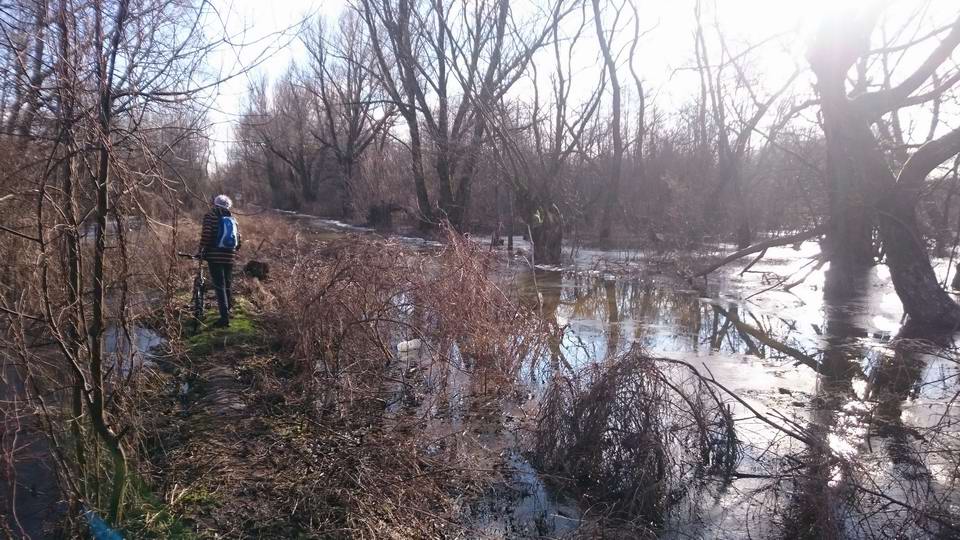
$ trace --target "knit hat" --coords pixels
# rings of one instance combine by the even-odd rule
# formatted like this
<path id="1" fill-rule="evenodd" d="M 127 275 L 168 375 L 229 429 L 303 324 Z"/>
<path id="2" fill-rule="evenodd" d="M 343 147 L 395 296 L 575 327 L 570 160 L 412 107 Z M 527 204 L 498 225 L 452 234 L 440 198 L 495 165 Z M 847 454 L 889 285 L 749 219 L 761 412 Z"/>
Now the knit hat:
<path id="1" fill-rule="evenodd" d="M 232 203 L 231 199 L 227 196 L 222 194 L 215 197 L 213 202 L 214 206 L 226 209 L 230 209 L 232 207 Z"/>

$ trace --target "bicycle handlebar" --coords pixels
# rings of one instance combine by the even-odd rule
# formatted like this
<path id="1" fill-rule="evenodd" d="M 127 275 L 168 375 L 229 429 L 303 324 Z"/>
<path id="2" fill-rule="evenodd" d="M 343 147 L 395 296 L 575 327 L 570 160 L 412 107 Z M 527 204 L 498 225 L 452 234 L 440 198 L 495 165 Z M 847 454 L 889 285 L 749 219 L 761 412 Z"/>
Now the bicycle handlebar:
<path id="1" fill-rule="evenodd" d="M 201 257 L 195 254 L 191 254 L 180 252 L 176 253 L 179 257 L 192 259 L 195 260 L 199 260 L 200 258 Z"/>

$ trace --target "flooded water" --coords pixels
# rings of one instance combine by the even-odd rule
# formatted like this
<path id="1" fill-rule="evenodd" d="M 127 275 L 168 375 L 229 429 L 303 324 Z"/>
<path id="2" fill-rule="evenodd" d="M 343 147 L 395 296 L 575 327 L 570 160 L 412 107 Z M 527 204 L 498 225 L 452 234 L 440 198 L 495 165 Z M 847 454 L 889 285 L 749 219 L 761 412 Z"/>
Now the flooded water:
<path id="1" fill-rule="evenodd" d="M 136 326 L 128 332 L 116 325 L 107 328 L 104 337 L 104 348 L 108 356 L 108 364 L 117 366 L 124 375 L 142 367 L 154 367 L 154 351 L 166 342 L 165 338 L 150 328 Z"/>
<path id="2" fill-rule="evenodd" d="M 743 452 L 732 479 L 704 478 L 697 491 L 688 493 L 662 521 L 659 535 L 668 538 L 785 538 L 791 527 L 817 528 L 821 519 L 836 525 L 847 538 L 920 538 L 935 530 L 960 535 L 929 513 L 931 499 L 946 509 L 957 508 L 956 489 L 960 435 L 955 408 L 960 389 L 955 335 L 932 335 L 904 325 L 901 307 L 885 267 L 880 265 L 837 290 L 832 284 L 829 265 L 817 266 L 818 245 L 809 241 L 798 248 L 774 248 L 746 271 L 747 259 L 690 283 L 665 277 L 657 271 L 671 255 L 581 249 L 569 252 L 568 264 L 558 267 L 533 266 L 523 258 L 505 256 L 497 278 L 523 302 L 564 329 L 551 349 L 561 362 L 525 373 L 526 385 L 507 399 L 483 401 L 467 379 L 454 380 L 433 403 L 420 403 L 415 396 L 396 405 L 397 415 L 405 408 L 428 412 L 435 441 L 427 445 L 427 453 L 469 456 L 477 470 L 498 468 L 507 480 L 476 501 L 464 501 L 464 512 L 477 538 L 557 538 L 574 536 L 593 518 L 590 511 L 534 467 L 527 451 L 531 426 L 538 413 L 539 398 L 556 369 L 579 370 L 641 345 L 648 355 L 687 361 L 745 401 L 731 403 Z M 162 338 L 142 329 L 129 336 L 113 328 L 107 335 L 107 347 L 123 370 L 150 362 L 149 352 Z M 332 221 L 307 218 L 329 238 L 372 231 Z M 758 418 L 753 410 L 786 427 L 802 427 L 817 445 L 797 440 Z M 416 238 L 397 238 L 414 248 L 433 249 L 439 244 Z M 401 357 L 405 370 L 420 370 L 417 353 Z M 835 459 L 821 462 L 809 458 L 826 447 Z M 30 501 L 38 511 L 51 506 L 48 498 Z M 37 488 L 24 484 L 19 496 L 37 494 Z M 935 261 L 938 272 L 946 272 L 946 261 Z M 515 245 L 528 254 L 530 247 L 518 240 Z M 912 511 L 927 507 L 922 519 Z M 45 478 L 39 470 L 25 476 Z"/>
<path id="3" fill-rule="evenodd" d="M 958 368 L 953 336 L 929 336 L 903 327 L 901 307 L 885 267 L 877 267 L 856 281 L 851 290 L 825 292 L 830 266 L 810 272 L 819 246 L 810 242 L 797 249 L 771 249 L 763 260 L 741 274 L 747 261 L 720 271 L 695 289 L 645 276 L 624 278 L 596 270 L 596 260 L 557 270 L 519 271 L 513 280 L 521 295 L 565 328 L 559 350 L 573 368 L 608 359 L 638 343 L 650 355 L 684 360 L 713 375 L 718 381 L 766 415 L 785 418 L 817 431 L 833 451 L 865 466 L 854 473 L 836 473 L 822 487 L 833 488 L 845 481 L 844 474 L 858 474 L 857 480 L 888 494 L 896 485 L 906 501 L 917 490 L 952 495 L 955 477 L 946 456 L 927 447 L 918 433 L 939 425 L 953 438 Z M 751 477 L 734 481 L 701 502 L 694 520 L 688 514 L 668 522 L 664 537 L 750 538 L 780 536 L 785 495 L 754 477 L 768 474 L 772 459 L 803 454 L 804 446 L 754 418 L 743 406 L 736 406 L 737 431 L 746 451 L 737 472 Z M 850 524 L 845 536 L 874 538 L 868 523 Z M 904 487 L 906 478 L 918 475 L 931 481 Z M 802 283 L 782 290 L 809 271 Z M 911 433 L 920 444 L 910 444 Z"/>
<path id="4" fill-rule="evenodd" d="M 846 464 L 812 472 L 802 459 L 815 450 L 761 421 L 743 405 L 734 403 L 737 435 L 745 448 L 734 478 L 728 482 L 705 480 L 701 493 L 689 495 L 685 511 L 667 517 L 660 536 L 671 538 L 782 538 L 794 519 L 815 521 L 809 510 L 818 497 L 837 497 L 822 517 L 839 526 L 845 538 L 920 537 L 942 525 L 909 518 L 912 506 L 921 507 L 936 499 L 945 508 L 955 504 L 957 417 L 958 369 L 954 335 L 931 335 L 904 326 L 902 310 L 885 267 L 880 266 L 832 291 L 829 264 L 817 265 L 818 244 L 808 242 L 798 247 L 771 248 L 763 259 L 744 271 L 749 258 L 690 284 L 648 272 L 645 255 L 633 252 L 576 251 L 567 266 L 534 268 L 518 258 L 506 259 L 505 285 L 565 330 L 555 348 L 571 370 L 605 360 L 639 343 L 649 355 L 684 360 L 708 373 L 758 412 L 785 425 L 801 426 Z M 504 466 L 512 470 L 512 487 L 489 498 L 490 512 L 480 514 L 478 528 L 490 537 L 564 537 L 580 525 L 584 510 L 545 483 L 523 454 L 522 445 L 516 435 L 476 436 L 477 445 L 502 454 Z M 552 374 L 544 370 L 534 373 L 529 385 L 533 397 Z M 535 415 L 535 397 L 509 418 Z M 482 432 L 489 419 L 463 431 Z M 939 272 L 946 272 L 946 261 L 934 261 Z M 464 427 L 461 419 L 450 428 L 452 433 Z"/>
<path id="5" fill-rule="evenodd" d="M 0 366 L 0 402 L 4 405 L 2 409 L 3 429 L 0 433 L 0 441 L 4 442 L 2 449 L 10 460 L 6 474 L 0 475 L 0 508 L 15 518 L 11 523 L 13 538 L 27 538 L 38 539 L 55 537 L 54 528 L 57 521 L 66 511 L 66 505 L 61 495 L 49 444 L 39 420 L 27 406 L 27 395 L 19 372 L 11 362 L 4 361 Z M 118 325 L 110 325 L 104 335 L 104 350 L 107 355 L 106 366 L 117 369 L 122 378 L 144 367 L 153 367 L 153 353 L 165 340 L 157 333 L 147 328 L 135 326 L 127 333 Z M 52 406 L 65 399 L 61 391 L 51 390 L 45 397 L 47 406 Z"/>

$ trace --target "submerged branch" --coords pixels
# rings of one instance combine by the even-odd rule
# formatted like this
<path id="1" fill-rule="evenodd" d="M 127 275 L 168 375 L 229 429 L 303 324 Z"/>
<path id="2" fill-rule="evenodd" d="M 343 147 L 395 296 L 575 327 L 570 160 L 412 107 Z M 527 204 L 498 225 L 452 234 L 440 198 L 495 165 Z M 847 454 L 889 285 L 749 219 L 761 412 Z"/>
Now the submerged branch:
<path id="1" fill-rule="evenodd" d="M 816 442 L 813 438 L 799 431 L 793 430 L 784 425 L 782 421 L 778 422 L 761 413 L 757 410 L 741 397 L 718 381 L 711 373 L 709 377 L 702 374 L 696 367 L 686 361 L 669 358 L 659 357 L 655 361 L 678 365 L 686 367 L 696 377 L 703 382 L 718 388 L 745 408 L 757 418 L 775 429 L 796 440 L 804 443 L 810 446 L 815 446 Z"/>

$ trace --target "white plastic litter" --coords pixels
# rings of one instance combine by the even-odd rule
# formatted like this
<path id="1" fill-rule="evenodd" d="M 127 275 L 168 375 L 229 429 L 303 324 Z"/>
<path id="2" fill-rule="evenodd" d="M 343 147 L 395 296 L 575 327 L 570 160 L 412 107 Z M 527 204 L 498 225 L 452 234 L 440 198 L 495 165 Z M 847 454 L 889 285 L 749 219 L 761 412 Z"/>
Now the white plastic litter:
<path id="1" fill-rule="evenodd" d="M 397 346 L 397 351 L 401 353 L 409 352 L 419 350 L 422 344 L 421 339 L 414 339 L 412 340 L 400 342 Z"/>

